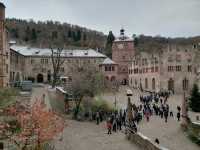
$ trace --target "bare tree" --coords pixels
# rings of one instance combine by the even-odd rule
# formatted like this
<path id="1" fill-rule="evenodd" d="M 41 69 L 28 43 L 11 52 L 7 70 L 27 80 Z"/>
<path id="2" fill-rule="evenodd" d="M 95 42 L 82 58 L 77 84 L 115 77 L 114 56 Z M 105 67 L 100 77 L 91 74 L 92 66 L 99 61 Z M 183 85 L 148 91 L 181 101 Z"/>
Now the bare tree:
<path id="1" fill-rule="evenodd" d="M 103 76 L 94 66 L 90 65 L 88 66 L 87 64 L 87 67 L 77 67 L 79 66 L 74 67 L 73 71 L 72 72 L 72 77 L 71 92 L 74 98 L 75 102 L 75 109 L 74 116 L 76 119 L 79 112 L 80 106 L 82 101 L 85 96 L 93 97 L 98 93 L 102 91 L 104 86 L 103 80 Z"/>
<path id="2" fill-rule="evenodd" d="M 51 47 L 50 50 L 51 48 L 51 57 L 53 68 L 53 76 L 52 87 L 54 88 L 58 80 L 58 78 L 61 68 L 65 61 L 64 57 L 62 56 L 63 52 L 63 48 L 57 48 L 55 51 L 55 49 Z"/>

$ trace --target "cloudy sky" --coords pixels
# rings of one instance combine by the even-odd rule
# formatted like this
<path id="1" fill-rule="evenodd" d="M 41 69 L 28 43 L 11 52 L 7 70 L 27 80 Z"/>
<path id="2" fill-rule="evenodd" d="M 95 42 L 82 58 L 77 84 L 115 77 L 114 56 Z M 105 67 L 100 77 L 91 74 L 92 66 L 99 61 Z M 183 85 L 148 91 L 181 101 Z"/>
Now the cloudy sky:
<path id="1" fill-rule="evenodd" d="M 113 31 L 116 36 L 119 32 L 120 27 L 124 27 L 128 35 L 136 34 L 155 35 L 160 35 L 169 37 L 191 36 L 200 35 L 200 0 L 0 0 L 2 2 L 4 2 L 7 8 L 6 11 L 6 16 L 10 18 L 14 17 L 19 18 L 25 19 L 44 20 L 51 20 L 71 23 L 101 31 L 107 34 L 109 30 Z"/>

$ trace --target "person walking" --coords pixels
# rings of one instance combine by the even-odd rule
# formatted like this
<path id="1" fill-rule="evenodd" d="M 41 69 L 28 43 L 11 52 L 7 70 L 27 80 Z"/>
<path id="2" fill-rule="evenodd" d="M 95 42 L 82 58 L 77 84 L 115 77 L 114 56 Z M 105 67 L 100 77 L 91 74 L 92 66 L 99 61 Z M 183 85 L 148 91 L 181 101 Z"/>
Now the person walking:
<path id="1" fill-rule="evenodd" d="M 114 118 L 113 122 L 112 126 L 113 124 L 113 131 L 116 132 L 117 130 L 117 123 L 116 118 Z"/>
<path id="2" fill-rule="evenodd" d="M 108 133 L 106 134 L 112 134 L 111 129 L 112 131 L 112 125 L 110 119 L 108 119 L 107 122 L 107 127 Z"/>
<path id="3" fill-rule="evenodd" d="M 167 124 L 168 115 L 168 111 L 166 110 L 164 110 L 164 115 L 165 121 Z"/>
<path id="4" fill-rule="evenodd" d="M 98 111 L 97 110 L 96 117 L 96 124 L 99 125 L 100 119 L 100 115 Z"/>
<path id="5" fill-rule="evenodd" d="M 177 120 L 180 121 L 180 111 L 178 111 L 177 114 Z"/>

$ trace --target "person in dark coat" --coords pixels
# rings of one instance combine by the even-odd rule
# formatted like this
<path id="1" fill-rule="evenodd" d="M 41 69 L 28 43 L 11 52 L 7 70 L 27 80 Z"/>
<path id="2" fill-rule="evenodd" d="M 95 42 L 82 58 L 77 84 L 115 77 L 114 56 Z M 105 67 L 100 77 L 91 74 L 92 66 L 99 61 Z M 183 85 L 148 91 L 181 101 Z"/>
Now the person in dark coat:
<path id="1" fill-rule="evenodd" d="M 180 121 L 180 111 L 178 111 L 177 114 L 177 120 Z"/>

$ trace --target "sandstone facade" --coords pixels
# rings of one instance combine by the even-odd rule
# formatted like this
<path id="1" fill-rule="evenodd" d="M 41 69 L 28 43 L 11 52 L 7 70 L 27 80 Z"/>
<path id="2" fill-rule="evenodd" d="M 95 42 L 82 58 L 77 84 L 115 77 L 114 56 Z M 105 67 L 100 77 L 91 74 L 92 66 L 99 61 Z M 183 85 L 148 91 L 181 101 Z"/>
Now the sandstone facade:
<path id="1" fill-rule="evenodd" d="M 181 93 L 185 91 L 189 93 L 193 85 L 197 80 L 197 70 L 199 62 L 199 52 L 200 52 L 198 48 L 191 45 L 189 46 L 182 46 L 172 45 L 174 46 L 169 46 L 161 51 L 161 53 L 157 54 L 153 54 L 142 52 L 137 55 L 133 58 L 132 62 L 129 67 L 129 85 L 135 88 L 140 88 L 147 91 L 152 91 L 169 90 L 176 93 Z"/>
<path id="2" fill-rule="evenodd" d="M 10 73 L 9 69 L 9 67 L 10 69 L 9 64 L 10 66 L 9 61 L 10 63 L 9 59 L 10 57 L 9 56 L 10 54 L 8 45 L 7 40 L 8 34 L 5 27 L 5 8 L 4 4 L 0 2 L 0 87 L 5 87 L 9 86 L 9 71 Z"/>
<path id="3" fill-rule="evenodd" d="M 18 81 L 27 80 L 31 80 L 34 82 L 50 82 L 52 78 L 53 68 L 51 56 L 51 51 L 52 50 L 48 49 L 30 48 L 25 46 L 20 46 L 14 45 L 10 47 L 11 51 L 11 63 L 10 76 L 11 82 Z M 76 67 L 82 68 L 83 67 L 89 67 L 90 65 L 95 66 L 96 69 L 99 70 L 99 65 L 105 60 L 106 56 L 94 50 L 90 49 L 88 50 L 63 50 L 62 58 L 60 59 L 64 59 L 64 63 L 61 67 L 61 71 L 59 72 L 59 76 L 66 76 L 70 77 L 73 70 Z"/>

